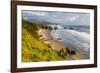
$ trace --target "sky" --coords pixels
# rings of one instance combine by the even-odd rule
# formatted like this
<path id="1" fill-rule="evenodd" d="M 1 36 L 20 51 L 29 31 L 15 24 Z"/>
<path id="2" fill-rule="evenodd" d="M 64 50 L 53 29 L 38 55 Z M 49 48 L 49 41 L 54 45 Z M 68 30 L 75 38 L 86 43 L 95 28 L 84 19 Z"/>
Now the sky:
<path id="1" fill-rule="evenodd" d="M 65 12 L 51 11 L 33 11 L 35 10 L 31 11 L 27 10 L 22 10 L 22 18 L 25 20 L 33 22 L 42 23 L 51 23 L 65 25 L 89 25 L 90 23 L 90 14 L 86 13 L 82 13 L 70 12 Z"/>

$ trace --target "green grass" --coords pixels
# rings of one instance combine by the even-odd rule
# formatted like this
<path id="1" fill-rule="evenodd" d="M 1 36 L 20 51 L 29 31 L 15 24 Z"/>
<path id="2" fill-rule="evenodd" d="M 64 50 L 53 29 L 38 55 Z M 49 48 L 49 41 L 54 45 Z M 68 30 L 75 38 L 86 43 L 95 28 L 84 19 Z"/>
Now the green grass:
<path id="1" fill-rule="evenodd" d="M 25 21 L 23 21 L 22 24 L 22 62 L 32 62 L 47 61 L 52 61 L 63 60 L 66 58 L 60 55 L 47 45 L 43 43 L 44 42 L 38 39 L 39 37 L 37 33 L 36 32 L 38 28 L 38 24 L 37 26 L 36 24 Z"/>

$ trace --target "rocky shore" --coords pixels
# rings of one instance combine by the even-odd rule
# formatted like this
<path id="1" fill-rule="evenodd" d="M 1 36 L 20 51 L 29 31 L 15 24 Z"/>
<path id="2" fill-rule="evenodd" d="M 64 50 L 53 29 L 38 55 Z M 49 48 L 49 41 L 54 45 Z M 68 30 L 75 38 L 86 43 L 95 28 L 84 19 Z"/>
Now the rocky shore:
<path id="1" fill-rule="evenodd" d="M 59 52 L 63 49 L 70 50 L 68 48 L 66 49 L 62 43 L 56 39 L 54 38 L 53 37 L 48 29 L 39 29 L 37 32 L 40 37 L 39 39 L 44 41 L 44 43 L 48 45 L 54 50 L 57 52 Z M 79 60 L 84 59 L 85 55 L 83 54 L 81 53 L 83 52 L 74 51 L 74 53 L 71 52 L 71 49 L 69 53 L 68 50 L 66 54 L 66 59 L 69 60 Z"/>
<path id="2" fill-rule="evenodd" d="M 59 41 L 53 38 L 52 35 L 51 35 L 49 30 L 47 29 L 39 29 L 37 32 L 40 37 L 39 39 L 44 41 L 44 43 L 48 45 L 53 49 L 58 52 L 62 50 L 64 48 L 63 44 Z"/>

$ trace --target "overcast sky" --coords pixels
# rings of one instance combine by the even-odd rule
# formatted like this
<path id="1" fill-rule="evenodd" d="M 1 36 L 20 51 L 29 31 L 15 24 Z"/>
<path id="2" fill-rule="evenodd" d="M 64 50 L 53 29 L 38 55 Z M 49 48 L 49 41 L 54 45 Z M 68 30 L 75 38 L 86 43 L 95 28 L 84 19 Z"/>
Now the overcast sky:
<path id="1" fill-rule="evenodd" d="M 24 19 L 28 21 L 37 22 L 41 22 L 56 23 L 56 24 L 59 23 L 57 24 L 71 25 L 89 25 L 90 23 L 90 15 L 87 13 L 82 13 L 68 12 L 61 12 L 47 11 L 31 11 L 23 10 L 22 13 L 23 20 Z"/>

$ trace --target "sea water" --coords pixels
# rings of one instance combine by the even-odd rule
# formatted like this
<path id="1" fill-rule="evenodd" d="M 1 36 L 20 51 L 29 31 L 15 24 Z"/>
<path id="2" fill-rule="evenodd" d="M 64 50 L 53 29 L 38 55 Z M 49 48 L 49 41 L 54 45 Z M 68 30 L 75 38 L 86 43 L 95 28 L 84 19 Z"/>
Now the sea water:
<path id="1" fill-rule="evenodd" d="M 69 48 L 71 50 L 77 51 L 81 52 L 85 54 L 86 58 L 89 58 L 90 54 L 90 30 L 89 26 L 86 25 L 82 26 L 84 25 L 80 26 L 79 25 L 77 26 L 78 25 L 74 26 L 76 25 L 72 26 L 70 27 L 72 28 L 68 27 L 65 29 L 61 28 L 63 29 L 54 29 L 51 31 L 51 35 L 56 39 L 63 43 L 63 44 L 65 48 Z"/>

